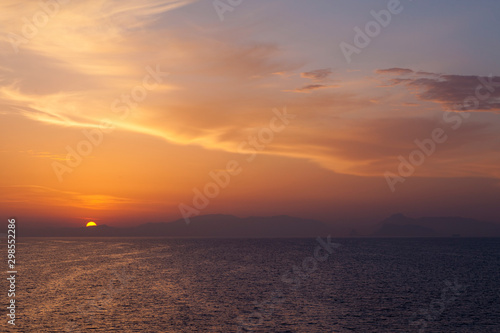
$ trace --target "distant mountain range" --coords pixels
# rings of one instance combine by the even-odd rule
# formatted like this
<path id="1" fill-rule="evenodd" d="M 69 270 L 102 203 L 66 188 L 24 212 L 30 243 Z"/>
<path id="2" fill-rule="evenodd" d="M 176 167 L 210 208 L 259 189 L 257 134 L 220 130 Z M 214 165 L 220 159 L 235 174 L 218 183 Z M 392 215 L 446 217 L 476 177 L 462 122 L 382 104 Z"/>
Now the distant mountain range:
<path id="1" fill-rule="evenodd" d="M 284 215 L 267 217 L 251 217 L 241 218 L 230 215 L 215 214 L 192 217 L 188 226 L 183 219 L 170 222 L 148 223 L 132 227 L 115 227 L 104 225 L 99 225 L 95 227 L 80 227 L 76 228 L 64 227 L 52 227 L 24 230 L 19 230 L 19 236 L 36 237 L 167 237 L 190 238 L 281 238 L 326 236 L 330 234 L 334 237 L 500 237 L 500 225 L 498 224 L 460 217 L 433 217 L 411 218 L 401 214 L 396 214 L 382 221 L 375 225 L 372 232 L 364 233 L 351 229 L 350 233 L 337 227 L 327 225 L 317 220 L 297 218 Z"/>
<path id="2" fill-rule="evenodd" d="M 373 237 L 500 237 L 500 225 L 494 223 L 481 221 L 469 218 L 453 217 L 431 217 L 411 218 L 401 214 L 396 214 L 378 223 L 377 230 L 370 235 Z"/>
<path id="3" fill-rule="evenodd" d="M 113 227 L 105 225 L 99 225 L 95 227 L 63 228 L 45 228 L 26 230 L 19 235 L 31 237 L 166 237 L 243 238 L 265 238 L 312 237 L 329 235 L 330 231 L 323 223 L 315 220 L 297 218 L 284 215 L 268 217 L 251 217 L 241 218 L 230 215 L 221 215 L 217 214 L 192 217 L 189 225 L 182 219 L 171 222 L 148 223 L 133 227 Z"/>

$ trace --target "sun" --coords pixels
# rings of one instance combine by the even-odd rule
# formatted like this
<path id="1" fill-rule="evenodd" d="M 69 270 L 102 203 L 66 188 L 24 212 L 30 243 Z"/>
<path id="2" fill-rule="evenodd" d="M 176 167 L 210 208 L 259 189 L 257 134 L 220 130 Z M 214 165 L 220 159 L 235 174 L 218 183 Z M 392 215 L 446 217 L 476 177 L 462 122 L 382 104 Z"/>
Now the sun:
<path id="1" fill-rule="evenodd" d="M 98 225 L 94 222 L 92 221 L 91 221 L 87 223 L 86 226 L 87 227 L 94 227 Z"/>

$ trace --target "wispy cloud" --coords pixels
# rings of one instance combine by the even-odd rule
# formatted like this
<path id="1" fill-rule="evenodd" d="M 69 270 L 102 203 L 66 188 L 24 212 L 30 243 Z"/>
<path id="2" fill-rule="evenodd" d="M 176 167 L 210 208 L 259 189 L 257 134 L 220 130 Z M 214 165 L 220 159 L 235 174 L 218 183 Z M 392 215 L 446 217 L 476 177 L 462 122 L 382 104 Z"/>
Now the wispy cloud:
<path id="1" fill-rule="evenodd" d="M 413 70 L 402 68 L 391 68 L 387 69 L 379 69 L 375 71 L 378 74 L 392 74 L 396 75 L 413 74 L 414 72 Z"/>
<path id="2" fill-rule="evenodd" d="M 398 75 L 401 77 L 388 79 L 391 85 L 402 85 L 412 90 L 415 90 L 418 97 L 424 101 L 430 101 L 441 104 L 448 110 L 461 111 L 468 109 L 475 111 L 487 111 L 496 112 L 500 111 L 500 77 L 494 76 L 486 77 L 471 75 L 448 75 L 425 72 L 415 72 L 409 69 L 395 68 L 390 69 L 376 70 L 376 74 L 389 74 Z M 478 102 L 473 107 L 465 108 L 463 103 L 471 103 L 473 100 Z"/>
<path id="3" fill-rule="evenodd" d="M 333 85 L 315 84 L 310 84 L 294 90 L 292 91 L 297 92 L 309 92 L 314 90 L 321 89 L 329 88 L 338 87 L 338 85 Z"/>
<path id="4" fill-rule="evenodd" d="M 98 194 L 85 194 L 73 191 L 65 191 L 43 186 L 31 185 L 18 185 L 14 186 L 2 186 L 3 190 L 0 196 L 2 202 L 18 203 L 23 202 L 30 203 L 34 205 L 38 205 L 49 204 L 53 206 L 71 207 L 95 210 L 103 210 L 124 208 L 128 205 L 141 203 L 138 201 L 127 198 Z"/>
<path id="5" fill-rule="evenodd" d="M 327 69 L 319 69 L 311 71 L 301 73 L 301 77 L 310 79 L 316 81 L 323 81 L 329 79 L 333 72 L 330 68 L 325 68 Z"/>

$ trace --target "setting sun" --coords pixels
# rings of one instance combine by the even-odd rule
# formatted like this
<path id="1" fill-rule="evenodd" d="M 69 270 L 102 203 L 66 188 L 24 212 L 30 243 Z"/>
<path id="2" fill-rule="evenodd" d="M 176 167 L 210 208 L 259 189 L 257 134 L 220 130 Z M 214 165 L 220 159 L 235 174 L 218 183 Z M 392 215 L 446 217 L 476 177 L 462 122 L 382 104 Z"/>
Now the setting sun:
<path id="1" fill-rule="evenodd" d="M 87 227 L 94 227 L 98 225 L 94 222 L 92 221 L 91 221 L 87 223 L 86 226 Z"/>

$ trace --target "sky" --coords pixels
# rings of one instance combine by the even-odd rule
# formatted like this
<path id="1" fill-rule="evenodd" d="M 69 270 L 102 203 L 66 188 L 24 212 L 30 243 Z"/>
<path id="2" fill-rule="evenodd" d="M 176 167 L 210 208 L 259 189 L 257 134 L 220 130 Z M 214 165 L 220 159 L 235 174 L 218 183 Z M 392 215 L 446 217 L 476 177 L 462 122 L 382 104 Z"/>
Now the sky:
<path id="1" fill-rule="evenodd" d="M 460 216 L 500 222 L 498 204 L 500 197 L 500 116 L 500 44 L 498 40 L 500 3 L 496 1 L 429 1 L 225 0 L 75 1 L 63 0 L 25 1 L 3 0 L 0 5 L 0 213 L 6 219 L 13 216 L 26 225 L 80 226 L 91 220 L 103 225 L 124 226 L 218 213 L 251 216 L 288 215 L 317 219 L 330 224 L 355 225 L 372 223 L 398 212 L 413 216 Z"/>

